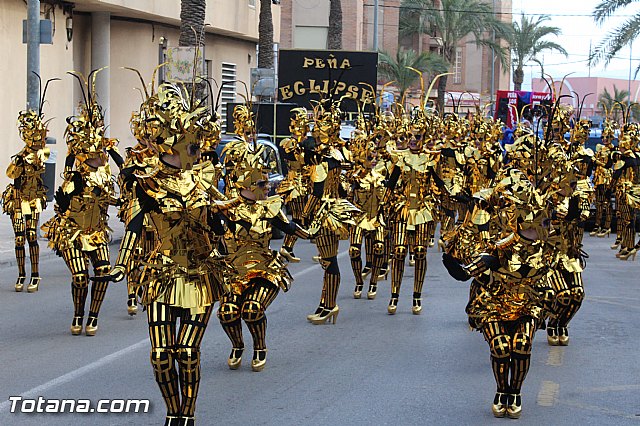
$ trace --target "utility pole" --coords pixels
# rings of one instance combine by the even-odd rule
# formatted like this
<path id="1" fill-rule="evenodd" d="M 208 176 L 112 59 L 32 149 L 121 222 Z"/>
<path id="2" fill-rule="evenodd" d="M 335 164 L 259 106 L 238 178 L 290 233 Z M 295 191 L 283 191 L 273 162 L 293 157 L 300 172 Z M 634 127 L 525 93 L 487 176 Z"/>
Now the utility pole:
<path id="1" fill-rule="evenodd" d="M 491 115 L 494 116 L 495 107 L 494 103 L 495 101 L 494 97 L 495 93 L 495 49 L 492 45 L 491 52 L 492 50 L 491 69 L 491 97 L 490 95 L 491 103 Z M 496 0 L 493 0 L 492 7 L 493 16 L 495 17 Z M 496 37 L 495 28 L 492 32 L 492 42 L 495 43 Z"/>
<path id="2" fill-rule="evenodd" d="M 632 67 L 632 40 L 629 45 L 630 49 L 629 58 L 629 67 L 628 88 L 628 95 L 627 108 L 630 108 L 631 90 Z"/>
<path id="3" fill-rule="evenodd" d="M 377 52 L 378 50 L 378 16 L 379 0 L 374 0 L 374 7 L 373 28 L 373 51 Z"/>
<path id="4" fill-rule="evenodd" d="M 40 103 L 40 90 L 38 77 L 33 72 L 40 74 L 40 0 L 28 0 L 27 6 L 27 81 L 26 108 L 38 111 Z"/>

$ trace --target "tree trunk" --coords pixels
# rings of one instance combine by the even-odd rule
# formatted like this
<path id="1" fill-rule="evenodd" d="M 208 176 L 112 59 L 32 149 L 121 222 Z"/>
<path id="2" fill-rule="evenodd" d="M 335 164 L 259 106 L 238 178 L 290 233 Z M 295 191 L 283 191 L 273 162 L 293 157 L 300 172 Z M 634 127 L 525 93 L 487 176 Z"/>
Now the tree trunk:
<path id="1" fill-rule="evenodd" d="M 204 46 L 204 30 L 203 32 L 206 9 L 206 0 L 181 0 L 181 11 L 180 16 L 181 22 L 180 27 L 179 46 L 196 46 L 198 39 L 200 42 L 200 46 Z"/>
<path id="2" fill-rule="evenodd" d="M 259 31 L 258 54 L 258 68 L 274 68 L 273 37 L 273 24 L 271 6 L 273 0 L 260 0 Z"/>
<path id="3" fill-rule="evenodd" d="M 519 66 L 514 70 L 513 74 L 514 90 L 516 91 L 520 91 L 521 89 L 524 78 L 524 71 L 522 67 L 523 66 Z"/>
<path id="4" fill-rule="evenodd" d="M 330 5 L 329 22 L 328 33 L 327 48 L 330 50 L 342 50 L 342 15 L 341 0 L 330 0 Z"/>
<path id="5" fill-rule="evenodd" d="M 437 106 L 440 116 L 443 116 L 445 111 L 444 105 L 445 105 L 444 99 L 447 85 L 448 75 L 442 75 L 438 81 L 438 93 Z M 427 94 L 428 97 L 431 94 Z"/>

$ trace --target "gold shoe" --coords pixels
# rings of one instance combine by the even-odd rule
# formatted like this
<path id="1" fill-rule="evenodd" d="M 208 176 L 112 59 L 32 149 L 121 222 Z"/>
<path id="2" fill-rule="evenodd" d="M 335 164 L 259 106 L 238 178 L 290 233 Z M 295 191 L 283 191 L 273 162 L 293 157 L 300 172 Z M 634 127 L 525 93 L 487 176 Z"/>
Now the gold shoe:
<path id="1" fill-rule="evenodd" d="M 520 417 L 522 409 L 521 398 L 521 394 L 508 394 L 507 412 L 507 416 L 512 419 L 517 419 Z"/>
<path id="2" fill-rule="evenodd" d="M 373 300 L 376 298 L 377 292 L 377 285 L 375 284 L 370 284 L 369 289 L 367 293 L 367 299 L 372 300 Z"/>
<path id="3" fill-rule="evenodd" d="M 85 326 L 85 334 L 88 336 L 95 336 L 96 333 L 98 328 L 98 318 L 94 316 L 89 316 L 87 320 L 87 322 Z"/>
<path id="4" fill-rule="evenodd" d="M 136 315 L 138 310 L 137 305 L 136 298 L 131 296 L 128 300 L 127 305 L 127 310 L 129 315 L 132 316 Z"/>
<path id="5" fill-rule="evenodd" d="M 227 359 L 228 367 L 232 370 L 237 370 L 241 365 L 242 357 L 244 348 L 232 348 L 231 354 L 229 356 L 228 361 Z"/>
<path id="6" fill-rule="evenodd" d="M 360 299 L 362 294 L 363 285 L 361 284 L 356 284 L 353 294 L 354 299 Z"/>
<path id="7" fill-rule="evenodd" d="M 412 313 L 415 315 L 420 315 L 422 310 L 422 306 L 421 303 L 422 299 L 420 298 L 414 298 L 413 300 Z"/>
<path id="8" fill-rule="evenodd" d="M 396 297 L 392 297 L 390 300 L 387 310 L 390 315 L 394 315 L 396 312 L 397 308 L 398 298 Z"/>
<path id="9" fill-rule="evenodd" d="M 607 229 L 602 229 L 597 233 L 597 237 L 602 238 L 606 237 L 608 238 L 611 232 L 611 228 Z"/>
<path id="10" fill-rule="evenodd" d="M 435 241 L 433 237 L 431 237 L 429 242 L 428 247 L 434 247 L 435 243 Z"/>
<path id="11" fill-rule="evenodd" d="M 563 346 L 568 346 L 569 342 L 569 340 L 568 331 L 566 327 L 558 327 L 558 345 Z"/>
<path id="12" fill-rule="evenodd" d="M 371 274 L 372 268 L 369 266 L 364 266 L 364 267 L 361 273 L 361 276 L 363 280 L 367 280 L 365 279 Z"/>
<path id="13" fill-rule="evenodd" d="M 505 417 L 507 410 L 507 404 L 508 396 L 506 393 L 496 392 L 493 402 L 492 407 L 492 411 L 494 416 L 500 418 Z"/>
<path id="14" fill-rule="evenodd" d="M 18 276 L 17 280 L 14 287 L 16 292 L 22 292 L 24 287 L 24 283 L 26 279 L 26 277 L 22 276 Z"/>
<path id="15" fill-rule="evenodd" d="M 595 236 L 600 232 L 600 228 L 596 227 L 595 226 L 591 232 L 589 232 L 590 237 L 591 236 Z"/>
<path id="16" fill-rule="evenodd" d="M 616 238 L 616 239 L 613 245 L 612 245 L 609 247 L 613 250 L 618 249 L 621 243 L 621 239 Z"/>
<path id="17" fill-rule="evenodd" d="M 261 350 L 254 350 L 254 353 L 253 358 L 251 363 L 251 367 L 254 372 L 259 372 L 263 370 L 266 364 L 266 357 L 267 351 L 268 350 L 265 349 Z"/>
<path id="18" fill-rule="evenodd" d="M 547 326 L 547 340 L 549 345 L 552 346 L 558 346 L 559 343 L 558 332 L 557 328 L 549 326 Z"/>
<path id="19" fill-rule="evenodd" d="M 36 292 L 38 291 L 39 285 L 41 278 L 42 277 L 36 276 L 31 276 L 30 281 L 30 282 L 27 288 L 27 292 L 31 293 Z"/>
<path id="20" fill-rule="evenodd" d="M 280 248 L 279 253 L 289 262 L 294 263 L 298 263 L 302 260 L 300 258 L 295 256 L 293 252 L 293 250 L 283 247 Z"/>
<path id="21" fill-rule="evenodd" d="M 414 254 L 410 254 L 409 259 L 409 266 L 415 266 L 415 258 Z"/>
<path id="22" fill-rule="evenodd" d="M 313 263 L 314 262 L 319 263 L 321 259 L 321 256 L 312 256 Z"/>
<path id="23" fill-rule="evenodd" d="M 191 416 L 193 417 L 181 417 L 181 423 L 178 424 L 181 426 L 195 426 L 195 417 Z"/>
<path id="24" fill-rule="evenodd" d="M 620 252 L 618 257 L 619 257 L 620 260 L 629 260 L 629 256 L 632 259 L 630 260 L 635 261 L 636 256 L 637 252 L 637 249 L 633 248 L 625 253 Z"/>
<path id="25" fill-rule="evenodd" d="M 74 316 L 73 319 L 70 329 L 72 335 L 80 335 L 82 332 L 82 327 L 83 317 L 81 316 Z"/>
<path id="26" fill-rule="evenodd" d="M 318 314 L 315 318 L 311 319 L 311 322 L 316 325 L 324 324 L 327 322 L 331 322 L 336 323 L 338 314 L 339 312 L 339 308 L 337 304 L 335 307 L 331 309 L 325 308 L 322 313 Z"/>
<path id="27" fill-rule="evenodd" d="M 626 256 L 628 254 L 628 250 L 625 248 L 623 248 L 615 255 L 617 258 L 621 258 L 621 256 Z M 625 258 L 626 260 L 626 257 Z"/>
<path id="28" fill-rule="evenodd" d="M 319 305 L 315 312 L 312 314 L 307 315 L 307 320 L 310 321 L 318 316 L 324 310 L 324 306 L 322 305 L 323 304 Z"/>
<path id="29" fill-rule="evenodd" d="M 444 252 L 445 246 L 444 240 L 441 238 L 439 238 L 438 241 L 438 252 L 442 251 L 443 252 Z"/>

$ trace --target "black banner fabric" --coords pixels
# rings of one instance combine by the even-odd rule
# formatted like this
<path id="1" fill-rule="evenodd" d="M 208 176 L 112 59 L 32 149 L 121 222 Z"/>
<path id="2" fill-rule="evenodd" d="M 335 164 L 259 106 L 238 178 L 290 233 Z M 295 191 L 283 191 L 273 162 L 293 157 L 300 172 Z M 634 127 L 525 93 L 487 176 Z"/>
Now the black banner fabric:
<path id="1" fill-rule="evenodd" d="M 356 100 L 360 102 L 373 97 L 372 88 L 376 89 L 377 79 L 377 68 L 378 54 L 374 52 L 362 52 L 344 51 L 281 49 L 279 53 L 278 80 L 278 98 L 279 102 L 295 103 L 310 109 L 315 105 L 310 101 L 324 99 L 330 96 L 335 100 L 345 97 L 341 105 L 342 111 L 357 111 Z"/>

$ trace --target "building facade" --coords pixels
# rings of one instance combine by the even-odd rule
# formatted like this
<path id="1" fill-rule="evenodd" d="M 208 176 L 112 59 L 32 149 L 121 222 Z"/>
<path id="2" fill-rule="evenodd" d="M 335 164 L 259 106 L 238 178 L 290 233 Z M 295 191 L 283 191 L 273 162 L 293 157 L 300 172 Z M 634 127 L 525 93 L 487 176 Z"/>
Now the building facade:
<path id="1" fill-rule="evenodd" d="M 109 137 L 119 138 L 121 151 L 135 143 L 130 131 L 129 121 L 132 111 L 138 109 L 141 102 L 140 93 L 133 88 L 140 87 L 139 77 L 121 67 L 137 68 L 149 84 L 153 69 L 161 62 L 162 54 L 167 48 L 178 46 L 180 18 L 180 0 L 78 0 L 73 2 L 53 0 L 41 3 L 41 19 L 50 19 L 53 25 L 53 43 L 40 45 L 40 74 L 44 80 L 56 77 L 63 79 L 50 85 L 44 110 L 45 118 L 54 118 L 49 125 L 49 135 L 57 139 L 57 143 L 50 146 L 57 158 L 56 187 L 61 182 L 59 177 L 67 150 L 64 140 L 65 117 L 74 114 L 83 97 L 77 81 L 65 72 L 72 70 L 82 72 L 86 77 L 92 69 L 108 66 L 96 79 L 97 98 L 106 111 Z M 206 33 L 204 55 L 207 75 L 217 82 L 236 79 L 249 84 L 251 68 L 257 67 L 256 47 L 258 38 L 259 0 L 208 0 L 206 11 Z M 18 112 L 26 107 L 26 44 L 22 44 L 22 22 L 27 16 L 27 6 L 24 0 L 0 0 L 0 48 L 7 60 L 0 62 L 0 72 L 3 77 L 4 101 L 0 105 L 0 120 L 5 140 L 0 146 L 1 168 L 5 169 L 11 158 L 22 146 L 16 124 Z M 225 102 L 238 101 L 237 92 L 244 93 L 244 86 L 228 87 L 221 99 Z M 273 5 L 274 41 L 279 39 L 280 6 Z M 5 173 L 0 173 L 0 186 L 4 187 L 8 182 Z"/>

